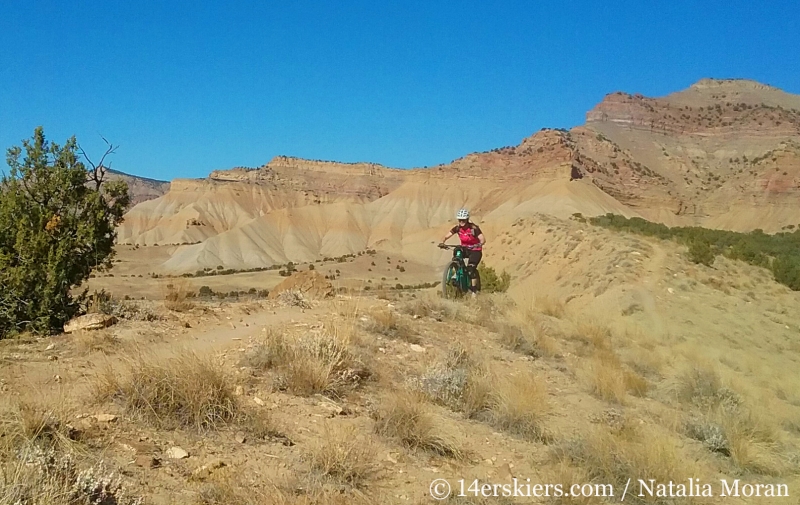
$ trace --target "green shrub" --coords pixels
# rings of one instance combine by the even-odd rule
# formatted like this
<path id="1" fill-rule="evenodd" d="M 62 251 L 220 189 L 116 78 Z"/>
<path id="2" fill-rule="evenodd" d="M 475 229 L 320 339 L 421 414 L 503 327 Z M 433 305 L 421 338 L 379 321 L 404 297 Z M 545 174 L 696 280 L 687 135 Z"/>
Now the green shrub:
<path id="1" fill-rule="evenodd" d="M 503 271 L 499 276 L 493 268 L 482 263 L 478 265 L 478 272 L 480 276 L 481 290 L 488 293 L 500 292 L 504 292 L 509 288 L 511 279 L 510 275 L 507 272 Z"/>
<path id="2" fill-rule="evenodd" d="M 11 147 L 6 158 L 11 171 L 0 179 L 0 311 L 0 339 L 25 330 L 42 333 L 60 330 L 65 322 L 78 313 L 86 291 L 74 299 L 70 291 L 87 279 L 93 271 L 111 268 L 114 254 L 115 229 L 130 201 L 126 183 L 119 181 L 108 182 L 104 180 L 106 169 L 101 158 L 100 164 L 89 169 L 78 159 L 82 152 L 73 136 L 62 146 L 46 141 L 42 127 L 37 127 L 31 140 L 23 140 L 23 147 Z M 114 151 L 111 145 L 105 155 Z"/>
<path id="3" fill-rule="evenodd" d="M 771 265 L 774 276 L 777 281 L 787 286 L 794 291 L 800 291 L 800 256 L 796 255 L 795 256 L 783 255 L 776 258 Z"/>
<path id="4" fill-rule="evenodd" d="M 208 286 L 204 285 L 199 288 L 198 295 L 202 297 L 209 297 L 213 296 L 214 293 L 212 289 Z"/>
<path id="5" fill-rule="evenodd" d="M 709 243 L 701 239 L 695 239 L 690 242 L 688 252 L 689 260 L 695 263 L 711 266 L 716 256 Z"/>
<path id="6" fill-rule="evenodd" d="M 744 261 L 752 265 L 770 269 L 776 281 L 785 285 L 796 291 L 800 291 L 800 229 L 790 232 L 781 232 L 770 235 L 758 229 L 745 233 L 696 227 L 680 227 L 670 228 L 662 224 L 652 223 L 640 218 L 628 219 L 618 215 L 606 214 L 607 215 L 590 218 L 591 224 L 611 229 L 677 241 L 689 247 L 689 260 L 711 266 L 715 254 L 722 254 L 731 259 Z"/>

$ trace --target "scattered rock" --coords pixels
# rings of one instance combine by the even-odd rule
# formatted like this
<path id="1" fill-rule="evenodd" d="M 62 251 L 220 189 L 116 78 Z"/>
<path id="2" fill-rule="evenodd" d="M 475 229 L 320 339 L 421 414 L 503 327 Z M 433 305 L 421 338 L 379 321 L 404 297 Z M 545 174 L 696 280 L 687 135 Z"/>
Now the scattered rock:
<path id="1" fill-rule="evenodd" d="M 244 395 L 244 390 L 243 386 L 239 385 L 238 384 L 235 388 L 234 394 L 237 396 L 241 396 Z"/>
<path id="2" fill-rule="evenodd" d="M 426 352 L 426 349 L 423 347 L 419 345 L 415 344 L 410 344 L 410 348 L 412 351 L 419 352 Z"/>
<path id="3" fill-rule="evenodd" d="M 175 446 L 170 448 L 166 451 L 166 456 L 171 459 L 184 459 L 189 457 L 188 452 L 180 447 Z"/>
<path id="4" fill-rule="evenodd" d="M 116 323 L 117 321 L 116 317 L 104 314 L 93 313 L 74 318 L 64 325 L 64 333 L 72 333 L 79 330 L 95 330 L 108 327 Z"/>
<path id="5" fill-rule="evenodd" d="M 234 437 L 234 440 L 238 443 L 242 444 L 246 442 L 247 438 L 243 432 L 237 432 Z"/>
<path id="6" fill-rule="evenodd" d="M 253 402 L 260 406 L 264 406 L 265 404 L 265 402 L 263 400 L 258 397 L 254 397 L 253 400 Z"/>
<path id="7" fill-rule="evenodd" d="M 96 421 L 104 423 L 108 423 L 117 421 L 118 417 L 116 415 L 110 414 L 97 414 L 92 416 Z"/>
<path id="8" fill-rule="evenodd" d="M 46 347 L 45 351 L 49 351 L 55 348 L 55 344 L 51 343 Z"/>

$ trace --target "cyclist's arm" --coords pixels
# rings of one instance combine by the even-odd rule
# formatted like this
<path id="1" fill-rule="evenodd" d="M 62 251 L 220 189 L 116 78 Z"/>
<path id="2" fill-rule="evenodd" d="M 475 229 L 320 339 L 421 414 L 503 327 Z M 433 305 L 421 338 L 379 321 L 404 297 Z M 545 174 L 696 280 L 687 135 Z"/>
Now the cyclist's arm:
<path id="1" fill-rule="evenodd" d="M 441 243 L 445 243 L 450 237 L 454 235 L 454 234 L 451 229 L 445 236 Z"/>
<path id="2" fill-rule="evenodd" d="M 483 233 L 482 233 L 478 235 L 478 238 L 480 242 L 480 245 L 483 246 L 486 242 L 485 236 L 484 237 Z"/>

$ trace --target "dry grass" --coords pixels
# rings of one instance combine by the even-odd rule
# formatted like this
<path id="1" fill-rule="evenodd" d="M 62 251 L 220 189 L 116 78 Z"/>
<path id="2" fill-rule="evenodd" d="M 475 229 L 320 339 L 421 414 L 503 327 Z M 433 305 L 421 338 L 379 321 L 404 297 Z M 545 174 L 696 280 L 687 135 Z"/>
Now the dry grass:
<path id="1" fill-rule="evenodd" d="M 518 375 L 499 375 L 491 373 L 484 362 L 473 353 L 462 347 L 454 347 L 441 359 L 432 363 L 421 377 L 409 380 L 410 386 L 435 403 L 445 406 L 456 412 L 463 412 L 465 417 L 484 421 L 499 429 L 530 440 L 547 441 L 541 421 L 548 408 L 546 388 L 543 382 L 529 372 Z"/>
<path id="2" fill-rule="evenodd" d="M 99 330 L 81 330 L 74 333 L 72 340 L 75 344 L 77 348 L 85 352 L 90 352 L 99 351 L 108 353 L 118 349 L 120 345 L 120 340 L 113 332 L 107 329 Z"/>
<path id="3" fill-rule="evenodd" d="M 603 350 L 612 348 L 611 342 L 612 334 L 610 329 L 606 326 L 597 322 L 591 321 L 583 321 L 578 324 L 576 338 L 585 342 L 597 349 Z"/>
<path id="4" fill-rule="evenodd" d="M 195 305 L 192 300 L 194 294 L 188 282 L 182 280 L 166 285 L 166 292 L 164 296 L 164 305 L 169 310 L 179 312 L 185 312 L 193 309 Z"/>
<path id="5" fill-rule="evenodd" d="M 550 437 L 546 435 L 543 425 L 543 417 L 549 410 L 546 386 L 543 381 L 531 373 L 524 373 L 519 375 L 509 376 L 495 382 L 496 385 L 490 394 L 490 407 L 492 424 L 502 430 L 522 437 L 529 440 L 548 441 Z"/>
<path id="6" fill-rule="evenodd" d="M 214 429 L 236 421 L 241 415 L 240 406 L 233 391 L 233 382 L 215 362 L 190 353 L 173 359 L 159 359 L 140 356 L 129 360 L 126 367 L 108 367 L 94 379 L 95 398 L 100 401 L 117 400 L 129 414 L 142 419 L 158 427 L 171 428 L 193 428 L 199 430 Z"/>
<path id="7" fill-rule="evenodd" d="M 36 399 L 29 398 L 18 400 L 3 411 L 0 417 L 0 437 L 7 448 L 36 446 L 48 449 L 56 449 L 60 451 L 73 451 L 80 434 L 70 425 L 69 420 L 75 416 L 64 404 L 45 395 L 38 394 Z"/>
<path id="8" fill-rule="evenodd" d="M 630 394 L 639 397 L 645 397 L 650 389 L 650 385 L 647 380 L 636 372 L 631 370 L 623 370 L 623 376 L 626 389 Z"/>
<path id="9" fill-rule="evenodd" d="M 536 297 L 534 305 L 538 311 L 539 311 L 543 314 L 560 319 L 566 315 L 566 309 L 565 305 L 562 301 L 546 296 L 539 297 Z"/>
<path id="10" fill-rule="evenodd" d="M 561 460 L 555 466 L 555 468 L 550 471 L 548 477 L 545 481 L 556 485 L 560 485 L 563 490 L 569 490 L 571 486 L 577 483 L 589 483 L 590 481 L 586 471 L 579 467 L 571 465 L 568 460 Z M 599 496 L 579 496 L 561 497 L 551 496 L 549 502 L 556 504 L 585 505 L 592 505 L 602 503 Z"/>
<path id="11" fill-rule="evenodd" d="M 596 352 L 589 361 L 587 366 L 588 370 L 587 376 L 591 393 L 600 399 L 621 405 L 625 404 L 628 393 L 641 397 L 646 396 L 649 390 L 649 382 L 634 371 L 624 368 L 620 360 L 614 352 L 609 350 L 601 350 Z"/>
<path id="12" fill-rule="evenodd" d="M 463 346 L 459 345 L 449 349 L 441 358 L 429 364 L 421 377 L 409 379 L 408 384 L 414 390 L 423 394 L 430 400 L 437 404 L 445 406 L 455 411 L 463 411 L 467 417 L 474 417 L 479 413 L 488 409 L 489 405 L 489 399 L 493 386 L 484 362 L 474 353 Z"/>
<path id="13" fill-rule="evenodd" d="M 243 360 L 243 364 L 261 371 L 274 370 L 277 375 L 276 382 L 279 388 L 287 390 L 299 396 L 322 394 L 338 398 L 359 385 L 372 374 L 367 366 L 350 350 L 348 332 L 324 331 L 307 333 L 295 336 L 288 335 L 280 330 L 274 329 L 268 331 L 264 339 L 247 354 Z"/>
<path id="14" fill-rule="evenodd" d="M 405 303 L 400 307 L 401 311 L 407 314 L 418 317 L 430 317 L 439 320 L 454 320 L 462 318 L 465 313 L 464 305 L 456 302 L 435 297 L 422 295 L 420 297 Z"/>
<path id="15" fill-rule="evenodd" d="M 499 335 L 500 344 L 507 349 L 525 355 L 536 357 L 552 357 L 558 354 L 558 346 L 555 340 L 546 335 L 542 322 L 533 313 L 523 314 L 513 311 L 503 313 L 500 319 L 494 319 L 484 325 Z"/>
<path id="16" fill-rule="evenodd" d="M 110 470 L 104 464 L 89 462 L 86 457 L 89 453 L 81 441 L 81 432 L 70 425 L 70 419 L 74 419 L 74 413 L 64 405 L 62 396 L 55 398 L 41 392 L 35 392 L 36 399 L 27 398 L 5 406 L 0 418 L 0 505 L 36 504 L 71 505 L 93 505 L 101 503 L 111 503 L 121 505 L 132 505 L 142 503 L 139 499 L 133 498 L 119 474 Z"/>
<path id="17" fill-rule="evenodd" d="M 212 477 L 200 490 L 194 502 L 197 505 L 351 505 L 369 505 L 376 502 L 359 491 L 350 492 L 346 490 L 317 486 L 307 487 L 296 481 L 290 481 L 278 483 L 259 483 L 246 482 L 243 476 L 234 474 L 231 470 L 223 469 L 214 473 Z"/>
<path id="18" fill-rule="evenodd" d="M 634 370 L 639 374 L 654 379 L 663 379 L 663 370 L 665 366 L 665 361 L 664 357 L 658 349 L 648 346 L 636 345 L 625 352 L 625 362 Z"/>
<path id="19" fill-rule="evenodd" d="M 392 310 L 388 309 L 375 309 L 370 312 L 368 321 L 365 324 L 366 330 L 389 338 L 401 340 L 411 343 L 418 344 L 420 341 L 419 335 L 407 324 L 398 317 Z"/>
<path id="20" fill-rule="evenodd" d="M 311 477 L 315 479 L 321 479 L 363 490 L 377 477 L 379 468 L 376 462 L 376 453 L 373 445 L 369 440 L 359 436 L 355 428 L 334 430 L 327 425 L 323 437 L 314 441 L 313 445 L 307 449 L 304 458 L 309 464 L 312 472 Z"/>
<path id="21" fill-rule="evenodd" d="M 338 298 L 335 302 L 336 310 L 339 315 L 346 318 L 355 319 L 361 314 L 361 308 L 362 302 L 360 297 L 351 297 L 349 298 Z"/>
<path id="22" fill-rule="evenodd" d="M 680 403 L 693 405 L 703 408 L 712 408 L 721 404 L 738 405 L 741 401 L 740 395 L 725 385 L 716 367 L 709 362 L 697 359 L 693 359 L 684 363 L 671 378 L 665 384 L 665 389 L 669 395 Z"/>
<path id="23" fill-rule="evenodd" d="M 406 390 L 401 390 L 386 393 L 372 412 L 372 417 L 375 421 L 375 432 L 380 435 L 394 439 L 406 447 L 413 450 L 419 450 L 456 459 L 462 459 L 466 456 L 464 446 L 460 438 L 447 429 L 442 419 L 438 418 L 420 395 Z"/>
<path id="24" fill-rule="evenodd" d="M 598 354 L 591 359 L 588 364 L 590 381 L 590 389 L 591 393 L 601 399 L 606 401 L 620 404 L 624 404 L 627 393 L 625 386 L 625 377 L 619 363 L 611 353 L 604 352 Z"/>
<path id="25" fill-rule="evenodd" d="M 508 322 L 496 322 L 493 329 L 499 336 L 500 343 L 505 348 L 518 353 L 534 357 L 538 357 L 542 355 L 538 348 L 536 335 L 532 328 L 519 325 Z"/>
<path id="26" fill-rule="evenodd" d="M 731 462 L 740 470 L 769 476 L 784 476 L 794 471 L 787 451 L 793 450 L 781 444 L 777 428 L 771 419 L 741 405 L 723 403 L 704 414 L 695 413 L 688 418 L 683 427 L 685 435 L 703 443 L 704 447 L 710 451 L 730 458 Z"/>
<path id="27" fill-rule="evenodd" d="M 690 477 L 703 479 L 703 473 L 692 458 L 680 453 L 678 440 L 673 439 L 666 434 L 626 422 L 614 433 L 598 428 L 589 431 L 581 438 L 561 444 L 554 453 L 557 462 L 564 465 L 580 467 L 588 479 L 580 482 L 596 482 L 613 485 L 616 491 L 624 488 L 629 479 L 636 483 L 638 479 L 648 480 L 653 478 L 657 482 L 686 482 Z M 626 501 L 637 504 L 647 503 L 674 504 L 674 498 L 657 498 L 639 497 L 637 493 L 628 493 Z"/>
<path id="28" fill-rule="evenodd" d="M 102 463 L 81 468 L 73 455 L 50 448 L 44 449 L 38 446 L 31 446 L 20 452 L 17 459 L 0 463 L 0 505 L 45 505 L 95 505 L 102 504 L 125 505 L 140 505 L 144 500 L 132 496 L 119 474 L 108 469 Z"/>

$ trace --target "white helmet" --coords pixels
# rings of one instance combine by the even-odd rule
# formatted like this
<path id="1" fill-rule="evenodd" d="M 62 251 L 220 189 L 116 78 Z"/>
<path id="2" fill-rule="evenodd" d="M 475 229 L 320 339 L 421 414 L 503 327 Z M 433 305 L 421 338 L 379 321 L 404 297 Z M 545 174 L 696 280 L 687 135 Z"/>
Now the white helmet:
<path id="1" fill-rule="evenodd" d="M 457 213 L 456 218 L 459 220 L 464 220 L 469 219 L 470 215 L 468 210 L 464 208 L 461 208 Z"/>

